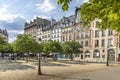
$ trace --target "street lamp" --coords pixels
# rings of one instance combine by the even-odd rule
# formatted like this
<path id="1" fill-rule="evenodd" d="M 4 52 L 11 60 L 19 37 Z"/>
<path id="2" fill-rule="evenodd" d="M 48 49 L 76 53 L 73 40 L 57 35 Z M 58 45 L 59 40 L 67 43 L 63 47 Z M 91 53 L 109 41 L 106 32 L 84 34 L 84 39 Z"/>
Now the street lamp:
<path id="1" fill-rule="evenodd" d="M 41 60 L 40 60 L 41 59 L 41 54 L 40 54 L 40 51 L 38 55 L 38 75 L 41 75 L 43 73 L 41 72 Z M 41 38 L 39 38 L 38 40 L 41 41 Z M 38 49 L 39 49 L 39 46 L 38 46 Z M 39 51 L 39 50 L 38 51 Z"/>

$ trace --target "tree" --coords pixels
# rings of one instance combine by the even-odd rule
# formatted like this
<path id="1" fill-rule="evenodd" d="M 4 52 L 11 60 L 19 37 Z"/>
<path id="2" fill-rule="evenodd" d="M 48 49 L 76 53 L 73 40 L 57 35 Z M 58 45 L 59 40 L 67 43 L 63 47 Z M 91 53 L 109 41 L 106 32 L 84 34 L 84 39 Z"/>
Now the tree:
<path id="1" fill-rule="evenodd" d="M 0 36 L 0 52 L 2 52 L 2 58 L 4 58 L 4 51 L 5 53 L 4 49 L 5 51 L 4 47 L 6 43 L 7 45 L 7 43 L 4 39 L 4 38 Z"/>
<path id="2" fill-rule="evenodd" d="M 63 51 L 62 50 L 62 48 L 60 43 L 56 41 L 49 40 L 48 42 L 44 43 L 43 49 L 43 53 L 44 52 L 48 54 L 53 53 L 53 59 L 56 60 L 57 59 L 55 55 L 55 53 Z"/>
<path id="3" fill-rule="evenodd" d="M 53 52 L 53 60 L 57 60 L 56 54 L 54 53 L 62 52 L 62 48 L 61 44 L 57 41 L 50 41 L 51 51 L 52 54 Z"/>
<path id="4" fill-rule="evenodd" d="M 13 48 L 15 52 L 20 52 L 27 53 L 26 56 L 26 62 L 28 62 L 28 54 L 34 52 L 35 52 L 36 48 L 35 49 L 37 42 L 36 44 L 36 40 L 31 36 L 26 34 L 22 35 L 18 35 L 17 38 L 17 39 L 14 43 L 14 44 Z"/>
<path id="5" fill-rule="evenodd" d="M 11 43 L 8 43 L 4 44 L 3 48 L 3 52 L 8 53 L 13 53 L 13 48 Z"/>
<path id="6" fill-rule="evenodd" d="M 78 54 L 82 52 L 82 50 L 79 50 L 83 47 L 78 43 L 80 42 L 71 41 L 63 43 L 63 47 L 62 45 L 63 49 L 63 53 L 71 55 L 70 56 L 72 62 L 73 59 L 73 54 Z"/>
<path id="7" fill-rule="evenodd" d="M 0 35 L 0 52 L 3 51 L 4 48 L 2 47 L 7 43 Z"/>
<path id="8" fill-rule="evenodd" d="M 38 53 L 38 75 L 41 75 L 42 74 L 41 69 L 41 62 L 40 57 L 41 59 L 41 54 L 40 54 L 42 51 L 43 44 L 41 42 L 41 44 L 37 42 L 34 42 L 34 48 L 32 52 L 34 53 Z"/>
<path id="9" fill-rule="evenodd" d="M 119 28 L 120 20 L 120 8 L 119 10 L 120 4 L 120 0 L 89 0 L 89 2 L 87 3 L 82 4 L 80 7 L 81 21 L 84 25 L 85 26 L 90 24 L 90 22 L 96 19 L 100 19 L 101 21 L 99 23 L 99 28 L 103 30 L 108 29 L 116 30 L 116 31 L 120 32 L 120 26 Z M 68 4 L 69 6 L 70 1 L 73 1 L 71 0 L 58 0 L 58 4 L 62 5 L 62 7 L 66 6 L 64 7 L 66 8 L 61 8 L 65 11 L 67 11 L 69 7 Z"/>

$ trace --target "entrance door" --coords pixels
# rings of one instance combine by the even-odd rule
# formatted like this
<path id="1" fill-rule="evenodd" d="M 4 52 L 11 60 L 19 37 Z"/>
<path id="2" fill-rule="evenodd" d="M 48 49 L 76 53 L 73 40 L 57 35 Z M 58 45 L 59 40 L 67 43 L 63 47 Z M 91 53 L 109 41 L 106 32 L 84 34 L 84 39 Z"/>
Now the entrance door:
<path id="1" fill-rule="evenodd" d="M 120 53 L 118 56 L 118 61 L 120 61 Z"/>
<path id="2" fill-rule="evenodd" d="M 83 59 L 83 55 L 81 55 L 81 59 Z"/>

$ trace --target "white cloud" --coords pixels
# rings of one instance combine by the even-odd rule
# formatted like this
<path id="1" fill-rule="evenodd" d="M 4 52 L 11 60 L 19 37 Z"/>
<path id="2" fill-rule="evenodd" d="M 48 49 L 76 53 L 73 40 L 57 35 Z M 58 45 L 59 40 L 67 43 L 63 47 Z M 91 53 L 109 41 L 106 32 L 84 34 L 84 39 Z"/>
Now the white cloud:
<path id="1" fill-rule="evenodd" d="M 89 0 L 83 0 L 83 3 L 89 2 Z"/>
<path id="2" fill-rule="evenodd" d="M 21 34 L 25 33 L 24 32 L 24 30 L 9 30 L 6 32 L 10 33 Z"/>
<path id="3" fill-rule="evenodd" d="M 24 30 L 8 30 L 8 32 L 9 34 L 12 34 L 11 36 L 9 36 L 9 41 L 8 42 L 11 43 L 15 41 L 18 34 L 23 34 L 24 33 Z M 13 34 L 15 34 L 13 35 Z"/>
<path id="4" fill-rule="evenodd" d="M 43 0 L 45 1 L 41 4 L 36 4 L 38 10 L 41 10 L 43 12 L 48 12 L 52 10 L 56 9 L 56 6 L 51 3 L 51 0 Z"/>
<path id="5" fill-rule="evenodd" d="M 25 17 L 19 14 L 11 14 L 6 11 L 8 11 L 8 7 L 10 6 L 3 4 L 5 5 L 0 6 L 0 20 L 10 22 L 8 23 L 12 23 L 16 17 L 20 17 L 24 19 L 27 19 Z"/>

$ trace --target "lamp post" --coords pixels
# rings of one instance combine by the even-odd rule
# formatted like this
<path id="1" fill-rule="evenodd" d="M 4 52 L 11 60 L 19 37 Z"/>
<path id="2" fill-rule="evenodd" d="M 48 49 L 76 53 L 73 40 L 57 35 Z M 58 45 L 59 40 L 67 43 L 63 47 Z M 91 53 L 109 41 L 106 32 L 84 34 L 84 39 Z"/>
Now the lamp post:
<path id="1" fill-rule="evenodd" d="M 41 75 L 42 74 L 41 69 L 41 62 L 40 58 L 41 60 L 41 55 L 39 51 L 40 50 L 38 50 L 39 54 L 38 52 L 38 75 Z M 39 38 L 39 41 L 41 41 L 41 38 Z M 39 49 L 40 46 L 38 46 L 38 49 Z M 38 45 L 39 45 L 39 44 L 38 43 Z"/>
<path id="2" fill-rule="evenodd" d="M 109 66 L 109 52 L 107 50 L 107 59 L 106 66 Z"/>

